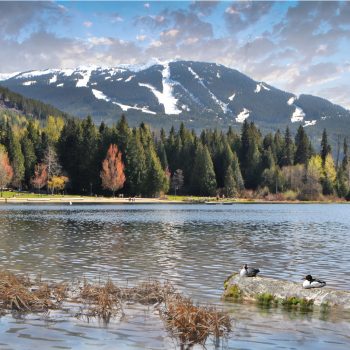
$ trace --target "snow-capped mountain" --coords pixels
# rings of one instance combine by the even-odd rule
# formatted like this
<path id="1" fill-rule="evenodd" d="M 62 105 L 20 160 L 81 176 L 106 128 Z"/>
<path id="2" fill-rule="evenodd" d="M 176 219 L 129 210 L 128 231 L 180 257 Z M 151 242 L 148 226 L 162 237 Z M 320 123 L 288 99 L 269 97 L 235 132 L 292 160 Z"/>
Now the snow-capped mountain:
<path id="1" fill-rule="evenodd" d="M 275 88 L 264 82 L 257 82 L 236 70 L 218 64 L 187 61 L 175 61 L 144 66 L 131 66 L 125 65 L 113 68 L 91 67 L 83 67 L 75 69 L 53 69 L 0 76 L 0 84 L 28 97 L 39 99 L 71 114 L 83 117 L 90 115 L 97 121 L 111 122 L 119 118 L 124 112 L 132 125 L 144 120 L 155 126 L 177 124 L 180 120 L 193 128 L 239 126 L 245 119 L 252 120 L 265 129 L 283 128 L 288 124 L 292 126 L 319 127 L 327 127 L 334 124 L 334 120 L 350 129 L 350 112 L 324 99 L 308 95 L 295 95 Z"/>

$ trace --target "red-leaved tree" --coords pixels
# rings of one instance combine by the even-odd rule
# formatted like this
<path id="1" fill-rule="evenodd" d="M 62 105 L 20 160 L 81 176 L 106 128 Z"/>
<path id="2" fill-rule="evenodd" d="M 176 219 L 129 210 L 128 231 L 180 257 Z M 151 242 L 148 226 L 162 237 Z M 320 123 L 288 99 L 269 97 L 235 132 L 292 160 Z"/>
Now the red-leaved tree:
<path id="1" fill-rule="evenodd" d="M 48 178 L 47 165 L 43 163 L 41 163 L 36 165 L 35 164 L 35 168 L 34 175 L 31 181 L 32 185 L 39 190 L 39 194 L 40 193 L 40 189 L 46 185 L 47 183 Z"/>
<path id="2" fill-rule="evenodd" d="M 108 149 L 106 157 L 102 163 L 102 170 L 100 174 L 102 181 L 102 187 L 111 190 L 113 193 L 114 198 L 115 193 L 118 189 L 122 188 L 126 180 L 124 172 L 125 167 L 122 161 L 122 153 L 118 151 L 117 145 L 111 144 Z"/>
<path id="3" fill-rule="evenodd" d="M 10 164 L 7 153 L 1 146 L 0 151 L 0 186 L 1 198 L 2 196 L 3 188 L 4 188 L 11 182 L 13 175 L 13 170 Z"/>

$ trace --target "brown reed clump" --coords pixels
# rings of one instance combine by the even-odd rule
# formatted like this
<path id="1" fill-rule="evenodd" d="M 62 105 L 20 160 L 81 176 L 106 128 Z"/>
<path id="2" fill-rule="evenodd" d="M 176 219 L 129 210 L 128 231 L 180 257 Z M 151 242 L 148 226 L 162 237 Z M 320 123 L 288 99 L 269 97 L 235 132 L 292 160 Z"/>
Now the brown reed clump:
<path id="1" fill-rule="evenodd" d="M 174 294 L 175 290 L 172 284 L 168 282 L 161 283 L 158 281 L 149 280 L 151 281 L 143 282 L 134 287 L 127 288 L 123 288 L 121 296 L 123 300 L 128 301 L 136 302 L 145 305 L 149 305 L 158 304 L 164 302 L 168 296 Z"/>
<path id="2" fill-rule="evenodd" d="M 226 335 L 231 331 L 231 321 L 229 317 L 226 313 L 218 311 L 213 307 L 195 306 L 190 299 L 178 295 L 174 298 L 170 298 L 167 302 L 163 313 L 167 327 L 172 335 L 179 339 L 181 346 L 191 346 L 197 344 L 204 345 L 210 335 L 212 336 L 217 340 Z"/>
<path id="3" fill-rule="evenodd" d="M 112 281 L 109 280 L 103 285 L 90 284 L 85 281 L 80 294 L 80 298 L 88 305 L 87 310 L 82 312 L 81 315 L 87 317 L 88 319 L 91 317 L 96 317 L 101 318 L 104 322 L 108 323 L 112 317 L 114 317 L 120 313 L 122 313 L 122 305 L 120 299 L 120 289 L 114 285 Z"/>
<path id="4" fill-rule="evenodd" d="M 48 310 L 47 309 L 53 305 L 47 292 L 46 287 L 40 288 L 35 292 L 31 291 L 29 287 L 33 286 L 28 277 L 16 277 L 13 273 L 5 271 L 0 271 L 0 304 L 3 309 L 17 310 L 20 311 L 30 311 L 35 312 Z"/>
<path id="5" fill-rule="evenodd" d="M 68 296 L 69 288 L 67 283 L 62 282 L 60 283 L 54 284 L 52 287 L 52 293 L 57 302 L 60 303 L 64 301 Z"/>
<path id="6" fill-rule="evenodd" d="M 196 344 L 204 345 L 209 337 L 213 337 L 217 341 L 231 331 L 231 320 L 227 314 L 216 310 L 214 307 L 195 306 L 191 299 L 186 298 L 176 292 L 174 286 L 168 282 L 163 283 L 150 280 L 133 287 L 119 288 L 110 280 L 103 284 L 90 284 L 85 279 L 82 285 L 80 282 L 48 284 L 39 279 L 32 281 L 27 277 L 18 277 L 9 272 L 0 271 L 0 311 L 9 310 L 17 310 L 23 312 L 43 312 L 60 307 L 63 301 L 72 301 L 82 304 L 81 312 L 76 315 L 88 318 L 93 317 L 101 318 L 106 323 L 110 322 L 111 318 L 123 314 L 123 302 L 134 302 L 157 307 L 171 335 L 178 339 L 182 348 L 185 346 L 190 347 Z"/>

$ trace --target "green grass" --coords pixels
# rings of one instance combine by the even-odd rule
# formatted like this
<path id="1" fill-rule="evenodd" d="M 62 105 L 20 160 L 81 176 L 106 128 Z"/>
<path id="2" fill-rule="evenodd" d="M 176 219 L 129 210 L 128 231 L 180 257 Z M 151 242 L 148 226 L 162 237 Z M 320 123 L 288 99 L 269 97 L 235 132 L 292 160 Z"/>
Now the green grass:
<path id="1" fill-rule="evenodd" d="M 312 311 L 313 307 L 313 300 L 308 300 L 304 298 L 291 297 L 287 297 L 281 301 L 281 305 L 286 309 L 288 310 L 293 309 L 298 309 L 302 312 L 307 312 Z"/>
<path id="2" fill-rule="evenodd" d="M 53 194 L 55 195 L 44 193 L 40 194 L 36 193 L 28 192 L 5 191 L 3 191 L 2 194 L 2 196 L 0 196 L 0 200 L 2 198 L 19 198 L 17 199 L 26 198 L 55 198 L 74 197 L 82 197 L 80 196 L 65 195 L 57 194 Z"/>
<path id="3" fill-rule="evenodd" d="M 278 302 L 278 299 L 274 298 L 276 297 L 269 293 L 267 293 L 257 294 L 256 298 L 258 305 L 264 308 L 268 308 L 273 305 L 276 306 L 277 306 Z"/>
<path id="4" fill-rule="evenodd" d="M 226 285 L 225 292 L 225 299 L 232 299 L 236 301 L 240 300 L 242 297 L 242 292 L 237 285 L 233 284 L 235 285 L 227 286 Z"/>

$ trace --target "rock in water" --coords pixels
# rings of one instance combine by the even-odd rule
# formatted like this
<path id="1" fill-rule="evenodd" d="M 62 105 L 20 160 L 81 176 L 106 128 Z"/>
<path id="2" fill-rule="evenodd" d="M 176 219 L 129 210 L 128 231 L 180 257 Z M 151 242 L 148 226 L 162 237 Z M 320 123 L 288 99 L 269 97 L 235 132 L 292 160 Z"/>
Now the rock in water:
<path id="1" fill-rule="evenodd" d="M 304 289 L 301 282 L 299 283 L 265 277 L 261 277 L 243 278 L 235 273 L 226 280 L 224 285 L 225 289 L 222 297 L 227 300 L 234 299 L 239 299 L 249 301 L 254 301 L 258 299 L 259 295 L 266 294 L 273 296 L 274 298 L 282 300 L 288 298 L 293 297 L 301 299 L 312 300 L 314 305 L 320 305 L 325 304 L 331 306 L 339 306 L 345 309 L 350 309 L 350 291 L 335 290 L 330 288 L 320 288 Z"/>

